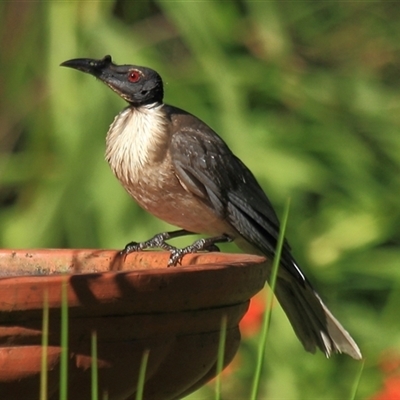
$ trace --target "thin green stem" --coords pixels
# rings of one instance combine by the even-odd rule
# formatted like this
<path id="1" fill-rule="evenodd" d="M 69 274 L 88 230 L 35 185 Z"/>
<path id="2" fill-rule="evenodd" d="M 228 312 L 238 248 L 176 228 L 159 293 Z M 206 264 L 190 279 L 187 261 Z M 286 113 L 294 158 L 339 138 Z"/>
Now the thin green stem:
<path id="1" fill-rule="evenodd" d="M 215 400 L 221 400 L 222 392 L 222 379 L 221 374 L 224 366 L 225 346 L 226 342 L 227 326 L 227 317 L 228 316 L 224 315 L 221 320 L 221 327 L 220 332 L 218 352 L 217 367 L 217 372 L 215 390 Z"/>
<path id="2" fill-rule="evenodd" d="M 146 350 L 143 354 L 139 373 L 137 389 L 136 396 L 136 400 L 142 400 L 143 398 L 146 371 L 148 362 L 149 354 L 149 350 Z"/>
<path id="3" fill-rule="evenodd" d="M 68 398 L 67 386 L 68 380 L 68 305 L 67 290 L 68 280 L 67 276 L 65 276 L 62 283 L 61 298 L 62 296 L 61 309 L 61 345 L 60 368 L 60 400 L 67 400 Z"/>
<path id="4" fill-rule="evenodd" d="M 91 344 L 91 400 L 98 400 L 98 379 L 97 346 L 97 335 L 96 331 L 92 331 Z"/>
<path id="5" fill-rule="evenodd" d="M 270 325 L 272 310 L 272 305 L 280 261 L 288 218 L 290 205 L 290 199 L 288 199 L 284 213 L 279 234 L 275 256 L 273 262 L 270 280 L 269 284 L 270 290 L 267 297 L 266 308 L 263 321 L 260 338 L 258 354 L 256 367 L 250 399 L 255 400 L 257 399 L 265 356 L 266 342 Z"/>
<path id="6" fill-rule="evenodd" d="M 40 386 L 40 400 L 47 400 L 47 365 L 48 343 L 49 321 L 49 314 L 48 293 L 47 289 L 44 293 L 43 306 L 42 334 L 42 343 L 41 341 L 42 349 L 41 367 Z"/>
<path id="7" fill-rule="evenodd" d="M 357 375 L 354 383 L 353 386 L 349 400 L 355 400 L 360 383 L 361 379 L 365 364 L 365 360 L 363 360 L 360 367 L 359 371 Z"/>

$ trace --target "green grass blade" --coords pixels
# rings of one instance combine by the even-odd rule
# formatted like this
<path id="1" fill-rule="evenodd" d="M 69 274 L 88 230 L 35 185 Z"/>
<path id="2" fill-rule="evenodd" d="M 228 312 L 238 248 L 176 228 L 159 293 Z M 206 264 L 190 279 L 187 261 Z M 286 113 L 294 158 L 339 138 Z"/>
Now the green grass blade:
<path id="1" fill-rule="evenodd" d="M 261 332 L 256 368 L 252 388 L 250 400 L 256 400 L 259 392 L 260 382 L 265 356 L 266 341 L 267 339 L 272 313 L 272 305 L 277 276 L 282 252 L 290 205 L 290 199 L 288 199 L 284 213 L 279 234 L 275 256 L 273 262 L 270 281 L 269 283 L 270 289 L 267 298 L 266 310 L 264 316 Z"/>
<path id="2" fill-rule="evenodd" d="M 138 382 L 136 396 L 135 400 L 141 400 L 143 399 L 143 395 L 145 382 L 145 378 L 147 366 L 149 355 L 149 350 L 146 350 L 143 354 L 143 355 L 140 368 Z"/>
<path id="3" fill-rule="evenodd" d="M 98 374 L 97 353 L 97 335 L 96 331 L 92 331 L 91 344 L 91 400 L 98 400 Z"/>
<path id="4" fill-rule="evenodd" d="M 363 360 L 361 364 L 360 369 L 358 373 L 354 382 L 351 394 L 349 398 L 349 400 L 355 400 L 360 383 L 361 379 L 365 364 L 365 360 Z"/>
<path id="5" fill-rule="evenodd" d="M 227 324 L 227 317 L 225 314 L 221 320 L 221 327 L 220 334 L 218 351 L 217 368 L 217 372 L 215 390 L 215 400 L 221 400 L 222 392 L 221 387 L 222 383 L 222 379 L 221 375 L 223 368 L 224 364 L 225 346 L 226 342 Z"/>
<path id="6" fill-rule="evenodd" d="M 60 368 L 60 400 L 67 400 L 68 398 L 67 386 L 68 380 L 68 315 L 68 307 L 67 290 L 68 280 L 67 276 L 65 276 L 62 283 L 62 288 L 61 295 L 62 299 L 61 310 L 61 345 Z"/>
<path id="7" fill-rule="evenodd" d="M 48 293 L 47 289 L 44 293 L 43 306 L 42 334 L 42 343 L 41 341 L 42 349 L 41 367 L 40 384 L 40 400 L 47 400 L 47 365 L 48 343 L 49 321 L 49 314 Z"/>

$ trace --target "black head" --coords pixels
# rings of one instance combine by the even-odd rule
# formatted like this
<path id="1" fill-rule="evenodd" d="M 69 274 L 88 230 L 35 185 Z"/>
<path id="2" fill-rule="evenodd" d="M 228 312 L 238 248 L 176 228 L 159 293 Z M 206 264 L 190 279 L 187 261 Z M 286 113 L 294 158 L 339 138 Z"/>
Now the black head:
<path id="1" fill-rule="evenodd" d="M 89 59 L 74 59 L 63 62 L 61 65 L 79 70 L 90 74 L 96 77 L 102 81 L 125 100 L 132 105 L 137 106 L 158 102 L 162 102 L 163 96 L 163 85 L 162 80 L 157 72 L 149 68 L 131 65 L 117 65 L 112 62 L 112 57 L 108 55 L 99 60 Z"/>

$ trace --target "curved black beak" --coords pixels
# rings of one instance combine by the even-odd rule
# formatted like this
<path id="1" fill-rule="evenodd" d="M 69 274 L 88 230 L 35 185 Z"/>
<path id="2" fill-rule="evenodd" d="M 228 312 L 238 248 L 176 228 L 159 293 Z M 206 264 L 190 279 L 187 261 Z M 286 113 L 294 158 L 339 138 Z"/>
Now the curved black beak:
<path id="1" fill-rule="evenodd" d="M 113 65 L 111 56 L 107 54 L 104 58 L 99 60 L 86 58 L 80 58 L 68 60 L 59 65 L 62 66 L 71 68 L 99 77 L 104 69 L 112 65 Z"/>

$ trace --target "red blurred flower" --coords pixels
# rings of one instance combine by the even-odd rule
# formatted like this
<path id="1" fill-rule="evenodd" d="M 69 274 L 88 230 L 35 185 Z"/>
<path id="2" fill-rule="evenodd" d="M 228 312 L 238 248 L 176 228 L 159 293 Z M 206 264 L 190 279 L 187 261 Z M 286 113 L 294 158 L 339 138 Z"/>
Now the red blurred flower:
<path id="1" fill-rule="evenodd" d="M 382 390 L 369 399 L 372 400 L 399 400 L 400 398 L 400 374 L 392 376 L 386 378 L 384 382 L 384 386 Z"/>
<path id="2" fill-rule="evenodd" d="M 259 332 L 260 330 L 263 319 L 263 316 L 265 312 L 266 302 L 266 291 L 264 290 L 258 294 L 251 299 L 249 308 L 239 325 L 241 333 L 243 337 L 248 337 L 253 335 Z"/>
<path id="3" fill-rule="evenodd" d="M 383 384 L 383 388 L 377 393 L 370 398 L 370 400 L 400 400 L 400 356 L 396 350 L 387 350 L 382 356 L 379 362 L 380 368 L 385 375 Z"/>

